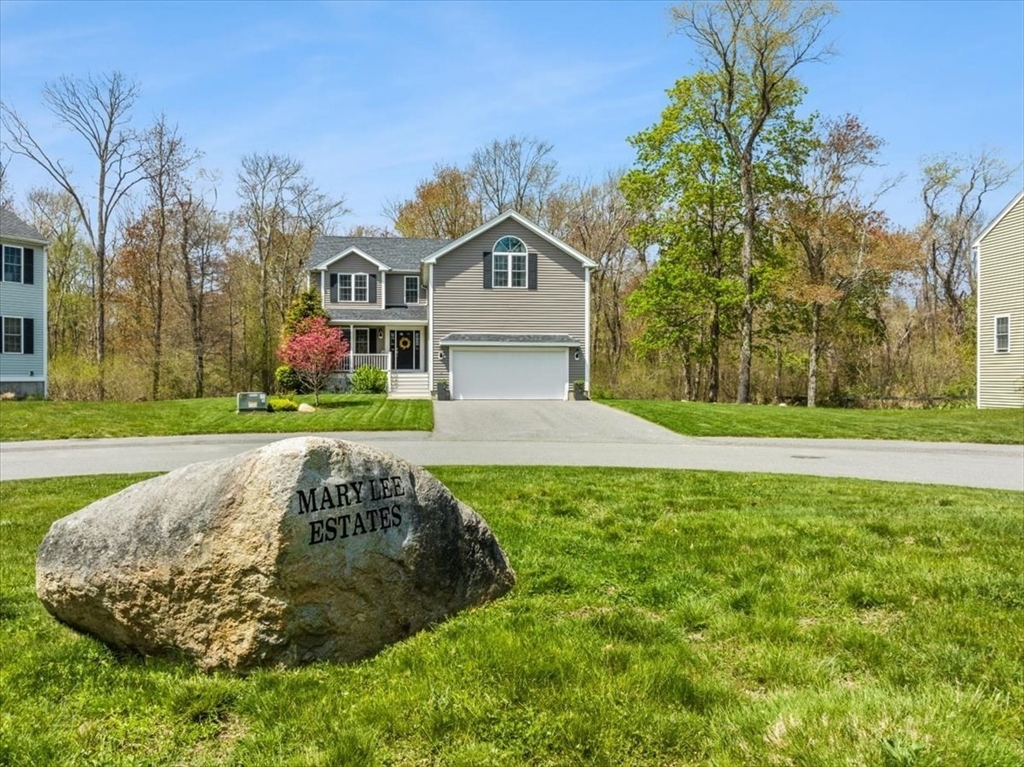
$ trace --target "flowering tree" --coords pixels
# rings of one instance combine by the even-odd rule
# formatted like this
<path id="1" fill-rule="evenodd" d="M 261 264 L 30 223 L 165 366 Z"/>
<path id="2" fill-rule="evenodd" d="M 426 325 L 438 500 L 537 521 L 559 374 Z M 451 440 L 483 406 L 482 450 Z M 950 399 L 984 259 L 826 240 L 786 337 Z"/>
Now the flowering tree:
<path id="1" fill-rule="evenodd" d="M 349 350 L 349 345 L 338 329 L 329 326 L 326 319 L 322 317 L 313 317 L 302 320 L 296 325 L 295 332 L 278 347 L 278 355 L 285 363 L 291 366 L 297 378 L 314 394 L 315 404 L 319 405 L 319 391 L 324 388 L 331 374 L 337 370 L 342 360 Z"/>

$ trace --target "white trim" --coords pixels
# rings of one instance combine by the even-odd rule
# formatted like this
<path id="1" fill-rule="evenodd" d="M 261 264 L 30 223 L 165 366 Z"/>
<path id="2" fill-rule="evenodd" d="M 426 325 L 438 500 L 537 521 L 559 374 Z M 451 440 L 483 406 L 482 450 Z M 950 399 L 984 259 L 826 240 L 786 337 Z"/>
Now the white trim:
<path id="1" fill-rule="evenodd" d="M 1009 354 L 1012 348 L 1011 331 L 1011 314 L 1006 313 L 993 316 L 993 354 Z M 1005 319 L 1007 327 L 1006 330 L 1006 337 L 1007 343 L 1005 349 L 1000 350 L 998 340 L 999 336 L 998 331 L 998 323 L 1000 319 Z"/>
<path id="2" fill-rule="evenodd" d="M 983 239 L 990 233 L 992 229 L 998 225 L 1001 221 L 1010 211 L 1024 196 L 1024 191 L 1020 191 L 1004 208 L 981 232 L 972 244 L 973 247 L 978 247 Z"/>
<path id="3" fill-rule="evenodd" d="M 311 271 L 320 271 L 325 270 L 333 263 L 353 253 L 377 266 L 380 271 L 390 271 L 390 267 L 369 255 L 355 246 L 350 246 L 336 255 L 329 258 L 312 267 Z"/>
<path id="4" fill-rule="evenodd" d="M 24 278 L 25 276 L 25 247 L 17 244 L 4 242 L 0 244 L 0 283 L 17 284 L 26 285 Z M 16 249 L 20 251 L 19 280 L 7 280 L 5 275 L 6 271 L 6 248 Z M 33 284 L 34 282 L 34 274 L 33 276 Z"/>
<path id="5" fill-rule="evenodd" d="M 43 279 L 43 299 L 42 303 L 43 307 L 43 316 L 42 339 L 43 353 L 42 357 L 43 375 L 43 393 L 44 399 L 48 397 L 48 356 L 49 352 L 48 345 L 48 285 L 47 250 L 48 246 L 41 247 L 42 258 L 41 262 Z"/>
<path id="6" fill-rule="evenodd" d="M 585 363 L 585 372 L 584 379 L 586 383 L 586 390 L 590 391 L 591 355 L 591 329 L 590 325 L 591 321 L 591 275 L 592 269 L 585 267 L 585 295 L 584 299 L 585 303 L 584 311 L 585 317 L 585 341 L 584 345 Z"/>
<path id="7" fill-rule="evenodd" d="M 387 307 L 386 300 L 386 273 L 381 272 L 378 281 L 379 287 L 378 292 L 379 294 L 377 302 L 379 308 L 383 309 Z"/>
<path id="8" fill-rule="evenodd" d="M 428 301 L 427 336 L 429 352 L 427 359 L 428 387 L 430 391 L 434 391 L 434 363 L 433 346 L 434 324 L 434 273 L 434 265 L 432 261 L 427 267 L 428 281 Z"/>
<path id="9" fill-rule="evenodd" d="M 975 261 L 975 267 L 977 271 L 977 280 L 975 302 L 976 321 L 977 325 L 976 329 L 976 408 L 981 410 L 982 392 L 982 379 L 981 362 L 982 336 L 980 319 L 982 304 L 982 278 L 981 261 L 982 251 L 979 237 L 978 242 L 972 246 L 976 250 Z"/>
<path id="10" fill-rule="evenodd" d="M 505 221 L 511 219 L 547 241 L 567 254 L 578 260 L 585 266 L 594 267 L 598 265 L 586 256 L 514 211 L 509 210 L 486 222 L 470 232 L 444 246 L 421 262 L 428 264 L 435 264 L 438 259 L 474 238 Z"/>
<path id="11" fill-rule="evenodd" d="M 24 342 L 25 336 L 24 323 L 25 317 L 17 315 L 0 315 L 0 354 L 26 356 L 24 349 Z M 18 336 L 19 342 L 19 351 L 15 352 L 6 350 L 6 324 L 7 320 L 18 320 L 19 324 Z"/>
<path id="12" fill-rule="evenodd" d="M 352 274 L 352 282 L 351 297 L 349 303 L 370 303 L 369 294 L 369 273 L 357 272 Z M 365 283 L 362 288 L 365 292 L 366 298 L 362 300 L 357 298 L 357 290 L 361 289 L 357 284 L 358 277 L 363 277 Z"/>
<path id="13" fill-rule="evenodd" d="M 420 276 L 417 274 L 407 274 L 403 276 L 403 281 L 404 303 L 408 306 L 410 302 L 408 301 L 409 289 L 408 279 L 413 279 L 416 281 L 416 285 L 415 289 L 416 299 L 413 303 L 420 304 Z"/>

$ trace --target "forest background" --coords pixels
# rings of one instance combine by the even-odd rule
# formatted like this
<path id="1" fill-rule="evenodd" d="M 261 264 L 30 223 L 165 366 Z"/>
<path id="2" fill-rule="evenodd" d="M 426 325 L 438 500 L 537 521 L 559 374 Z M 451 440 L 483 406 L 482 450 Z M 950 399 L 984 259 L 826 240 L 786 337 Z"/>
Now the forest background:
<path id="1" fill-rule="evenodd" d="M 378 216 L 353 216 L 335 178 L 323 179 L 321 162 L 274 150 L 244 153 L 230 172 L 216 168 L 171 115 L 143 113 L 144 83 L 118 69 L 54 76 L 41 87 L 41 111 L 13 101 L 4 75 L 0 199 L 48 237 L 50 393 L 55 398 L 177 398 L 273 388 L 278 340 L 286 314 L 306 280 L 303 266 L 314 239 L 322 233 L 455 238 L 511 206 L 599 262 L 593 277 L 593 385 L 596 393 L 616 396 L 825 404 L 880 401 L 969 403 L 974 386 L 974 266 L 970 243 L 1002 202 L 1022 187 L 1021 146 L 957 148 L 921 156 L 913 170 L 885 167 L 885 140 L 852 109 L 826 115 L 815 113 L 807 74 L 841 60 L 833 31 L 840 8 L 827 3 L 731 2 L 672 6 L 661 19 L 685 77 L 660 84 L 660 114 L 634 114 L 635 128 L 621 138 L 630 156 L 620 167 L 589 166 L 586 176 L 565 173 L 560 148 L 530 129 L 501 133 L 456 156 L 433 158 L 431 171 L 405 191 L 381 200 Z M 896 221 L 886 208 L 910 190 L 918 208 L 909 222 L 904 204 Z M 992 119 L 1012 112 L 1012 102 L 993 104 Z M 5 31 L 3 68 L 9 72 L 11 51 Z M 963 111 L 952 93 L 943 108 Z M 1024 87 L 1024 59 L 1016 74 Z"/>

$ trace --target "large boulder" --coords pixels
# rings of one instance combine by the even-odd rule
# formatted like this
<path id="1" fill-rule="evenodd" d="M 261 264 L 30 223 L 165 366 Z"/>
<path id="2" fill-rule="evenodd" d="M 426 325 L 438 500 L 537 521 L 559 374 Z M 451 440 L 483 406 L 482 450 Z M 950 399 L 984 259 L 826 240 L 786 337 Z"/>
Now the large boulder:
<path id="1" fill-rule="evenodd" d="M 344 662 L 362 658 L 470 606 L 483 604 L 511 590 L 515 576 L 486 522 L 429 473 L 393 455 L 347 441 L 310 437 L 284 440 L 229 459 L 193 465 L 135 485 L 55 522 L 39 547 L 36 590 L 47 609 L 60 620 L 111 645 L 153 655 L 184 655 L 204 669 L 245 670 L 262 666 L 291 666 L 326 659 Z"/>

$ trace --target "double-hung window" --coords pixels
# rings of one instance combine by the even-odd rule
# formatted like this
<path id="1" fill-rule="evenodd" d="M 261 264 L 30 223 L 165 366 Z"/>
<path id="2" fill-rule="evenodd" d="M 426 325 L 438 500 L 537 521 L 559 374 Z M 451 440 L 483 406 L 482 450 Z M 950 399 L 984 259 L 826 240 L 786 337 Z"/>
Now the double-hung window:
<path id="1" fill-rule="evenodd" d="M 370 328 L 355 328 L 355 354 L 369 354 L 369 340 Z"/>
<path id="2" fill-rule="evenodd" d="M 351 301 L 352 283 L 352 274 L 339 274 L 337 280 L 337 302 L 346 302 Z"/>
<path id="3" fill-rule="evenodd" d="M 522 240 L 511 236 L 501 238 L 495 245 L 492 256 L 492 287 L 527 288 L 527 249 Z"/>
<path id="4" fill-rule="evenodd" d="M 344 274 L 336 274 L 337 282 L 337 289 L 336 302 L 369 302 L 369 277 L 366 273 Z"/>
<path id="5" fill-rule="evenodd" d="M 23 282 L 23 249 L 17 246 L 3 245 L 3 281 L 8 282 Z"/>
<path id="6" fill-rule="evenodd" d="M 994 318 L 994 349 L 995 353 L 1008 353 L 1010 350 L 1010 315 L 1001 315 Z"/>
<path id="7" fill-rule="evenodd" d="M 22 318 L 18 317 L 3 317 L 3 328 L 2 351 L 6 353 L 21 354 L 23 350 L 22 333 Z"/>
<path id="8" fill-rule="evenodd" d="M 353 277 L 353 295 L 351 300 L 355 302 L 368 302 L 368 274 L 355 274 Z"/>
<path id="9" fill-rule="evenodd" d="M 419 276 L 405 276 L 405 304 L 414 304 L 419 303 Z"/>

